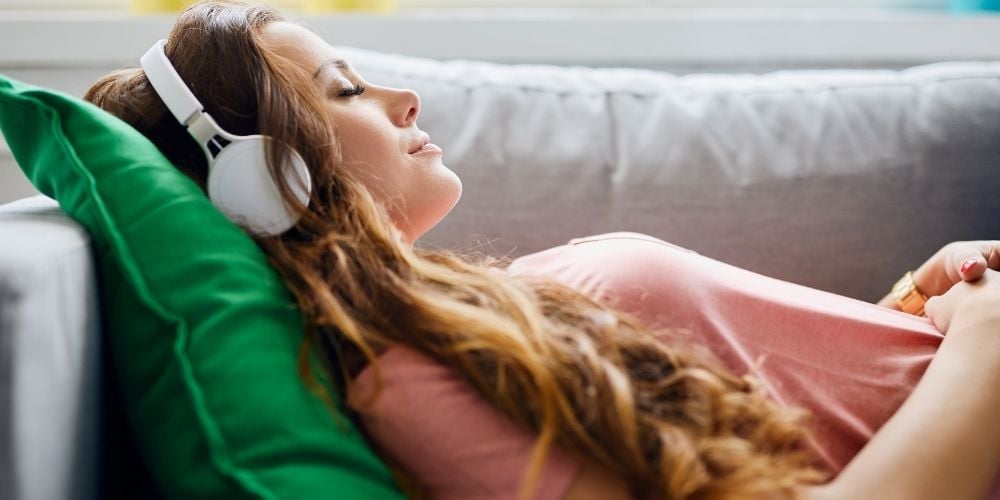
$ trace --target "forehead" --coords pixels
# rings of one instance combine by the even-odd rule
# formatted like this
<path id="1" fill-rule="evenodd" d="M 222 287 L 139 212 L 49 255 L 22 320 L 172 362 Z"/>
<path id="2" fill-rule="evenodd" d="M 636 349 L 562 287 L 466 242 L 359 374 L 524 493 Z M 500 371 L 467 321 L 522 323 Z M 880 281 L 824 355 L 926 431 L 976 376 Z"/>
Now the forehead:
<path id="1" fill-rule="evenodd" d="M 287 22 L 272 22 L 265 26 L 261 33 L 263 45 L 280 55 L 296 62 L 311 75 L 321 69 L 326 70 L 345 70 L 346 62 L 342 65 L 333 63 L 341 58 L 332 47 L 316 34 L 305 28 L 296 24 Z"/>

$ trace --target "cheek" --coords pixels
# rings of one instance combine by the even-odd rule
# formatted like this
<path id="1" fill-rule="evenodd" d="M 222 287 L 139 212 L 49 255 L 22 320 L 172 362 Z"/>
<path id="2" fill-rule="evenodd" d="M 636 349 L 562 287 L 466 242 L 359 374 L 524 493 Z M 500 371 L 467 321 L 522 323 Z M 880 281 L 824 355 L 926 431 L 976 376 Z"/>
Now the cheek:
<path id="1" fill-rule="evenodd" d="M 363 164 L 377 159 L 380 154 L 380 146 L 379 141 L 374 141 L 371 131 L 364 128 L 354 127 L 353 128 L 341 129 L 337 136 L 344 161 L 351 163 Z"/>
<path id="2" fill-rule="evenodd" d="M 381 161 L 391 158 L 399 152 L 398 135 L 393 129 L 392 124 L 387 122 L 385 117 L 379 117 L 374 110 L 363 108 L 349 112 L 334 113 L 333 118 L 337 124 L 337 136 L 345 160 L 363 163 Z"/>
<path id="3" fill-rule="evenodd" d="M 357 180 L 366 186 L 375 198 L 382 201 L 405 194 L 406 186 L 409 182 L 407 169 L 403 168 L 404 160 L 397 151 L 392 149 L 383 141 L 373 140 L 372 135 L 359 134 L 342 136 L 342 165 Z"/>

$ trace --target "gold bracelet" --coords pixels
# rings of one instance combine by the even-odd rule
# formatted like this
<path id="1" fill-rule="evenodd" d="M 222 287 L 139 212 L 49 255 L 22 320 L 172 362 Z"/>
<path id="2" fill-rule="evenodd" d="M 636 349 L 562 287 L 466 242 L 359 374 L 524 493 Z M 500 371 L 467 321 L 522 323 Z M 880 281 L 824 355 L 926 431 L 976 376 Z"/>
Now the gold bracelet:
<path id="1" fill-rule="evenodd" d="M 892 294 L 895 298 L 897 304 L 902 311 L 911 314 L 919 316 L 924 316 L 924 305 L 927 300 L 927 296 L 922 293 L 915 285 L 912 271 L 907 271 L 900 280 L 896 282 L 892 289 Z"/>

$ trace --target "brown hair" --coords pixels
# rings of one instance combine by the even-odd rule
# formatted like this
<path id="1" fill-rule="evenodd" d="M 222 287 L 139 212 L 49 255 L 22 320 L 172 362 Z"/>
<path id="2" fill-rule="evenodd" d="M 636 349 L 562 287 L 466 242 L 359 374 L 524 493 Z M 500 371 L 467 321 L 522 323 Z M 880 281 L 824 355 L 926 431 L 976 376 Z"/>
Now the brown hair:
<path id="1" fill-rule="evenodd" d="M 335 126 L 323 110 L 321 94 L 304 71 L 263 47 L 259 33 L 267 23 L 285 19 L 272 8 L 230 1 L 212 1 L 194 4 L 181 14 L 169 35 L 166 52 L 195 95 L 223 128 L 238 134 L 264 134 L 276 139 L 269 153 L 271 165 L 281 165 L 287 146 L 296 148 L 309 166 L 314 184 L 311 203 L 297 226 L 279 237 L 255 238 L 295 297 L 308 324 L 304 352 L 315 352 L 322 361 L 318 370 L 344 398 L 348 380 L 390 344 L 408 345 L 459 371 L 494 406 L 515 421 L 534 429 L 539 435 L 521 496 L 529 495 L 546 455 L 554 444 L 590 458 L 623 478 L 636 494 L 651 494 L 668 498 L 756 498 L 767 495 L 792 498 L 798 485 L 823 481 L 802 445 L 806 434 L 803 410 L 781 408 L 769 400 L 750 376 L 737 377 L 692 348 L 666 331 L 654 333 L 637 319 L 550 279 L 505 276 L 503 259 L 407 247 L 382 206 L 340 165 Z M 84 97 L 127 122 L 151 139 L 177 167 L 204 187 L 207 165 L 201 150 L 165 108 L 141 69 L 121 69 L 99 79 Z M 404 489 L 416 498 L 425 493 L 405 472 L 394 467 Z M 329 387 L 315 381 L 309 355 L 302 357 L 301 373 L 314 388 Z"/>

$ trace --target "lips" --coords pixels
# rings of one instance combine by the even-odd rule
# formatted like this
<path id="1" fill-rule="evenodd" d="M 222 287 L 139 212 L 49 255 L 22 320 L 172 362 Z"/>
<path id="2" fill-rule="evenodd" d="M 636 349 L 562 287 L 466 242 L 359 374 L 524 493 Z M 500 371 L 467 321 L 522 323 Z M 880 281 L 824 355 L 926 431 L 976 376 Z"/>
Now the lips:
<path id="1" fill-rule="evenodd" d="M 430 139 L 428 134 L 424 133 L 418 141 L 410 148 L 409 153 L 412 154 L 418 151 L 426 145 L 430 143 Z"/>

